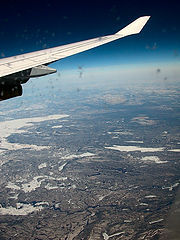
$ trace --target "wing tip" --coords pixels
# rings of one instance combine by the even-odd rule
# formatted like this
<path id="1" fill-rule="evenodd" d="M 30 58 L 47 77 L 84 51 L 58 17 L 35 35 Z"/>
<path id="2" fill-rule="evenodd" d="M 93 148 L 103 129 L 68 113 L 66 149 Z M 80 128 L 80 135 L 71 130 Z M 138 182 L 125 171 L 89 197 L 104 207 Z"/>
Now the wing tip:
<path id="1" fill-rule="evenodd" d="M 134 21 L 128 25 L 127 26 L 116 33 L 117 35 L 121 34 L 120 35 L 126 36 L 134 34 L 136 34 L 140 33 L 140 32 L 143 28 L 147 22 L 150 18 L 152 16 L 142 16 L 138 18 Z"/>

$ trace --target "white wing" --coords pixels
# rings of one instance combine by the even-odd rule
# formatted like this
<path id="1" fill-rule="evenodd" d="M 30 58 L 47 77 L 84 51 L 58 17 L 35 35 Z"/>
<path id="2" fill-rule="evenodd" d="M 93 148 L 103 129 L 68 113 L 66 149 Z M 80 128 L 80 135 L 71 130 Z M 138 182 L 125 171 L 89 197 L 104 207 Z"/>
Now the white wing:
<path id="1" fill-rule="evenodd" d="M 44 50 L 37 51 L 12 57 L 0 59 L 0 78 L 26 70 L 31 69 L 36 69 L 39 65 L 42 69 L 44 67 L 41 65 L 46 65 L 69 56 L 85 51 L 118 39 L 126 36 L 139 33 L 146 23 L 149 20 L 150 16 L 145 16 L 139 18 L 121 30 L 115 34 L 96 38 L 75 43 L 64 45 L 57 47 L 51 48 Z M 45 75 L 52 72 L 50 67 L 48 72 L 41 75 Z M 44 69 L 46 70 L 46 66 Z M 30 77 L 34 75 L 32 74 Z"/>

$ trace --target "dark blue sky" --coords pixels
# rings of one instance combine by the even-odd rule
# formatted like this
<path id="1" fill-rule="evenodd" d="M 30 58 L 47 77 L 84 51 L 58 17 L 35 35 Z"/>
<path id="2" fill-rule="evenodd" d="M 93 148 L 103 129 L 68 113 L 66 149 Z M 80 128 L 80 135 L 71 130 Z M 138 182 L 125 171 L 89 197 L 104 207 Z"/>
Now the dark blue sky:
<path id="1" fill-rule="evenodd" d="M 179 1 L 132 1 L 113 1 L 64 1 L 48 0 L 38 1 L 16 1 L 9 0 L 1 4 L 0 27 L 0 51 L 1 57 L 15 55 L 20 53 L 33 51 L 68 43 L 87 39 L 108 34 L 114 33 L 140 16 L 147 15 L 153 16 L 143 30 L 141 34 L 134 36 L 128 37 L 90 51 L 68 58 L 69 66 L 73 61 L 83 64 L 84 60 L 93 66 L 100 64 L 111 64 L 144 61 L 150 62 L 155 61 L 179 61 L 180 47 L 180 33 L 179 29 L 180 19 L 180 5 Z M 66 64 L 66 59 L 63 60 Z"/>

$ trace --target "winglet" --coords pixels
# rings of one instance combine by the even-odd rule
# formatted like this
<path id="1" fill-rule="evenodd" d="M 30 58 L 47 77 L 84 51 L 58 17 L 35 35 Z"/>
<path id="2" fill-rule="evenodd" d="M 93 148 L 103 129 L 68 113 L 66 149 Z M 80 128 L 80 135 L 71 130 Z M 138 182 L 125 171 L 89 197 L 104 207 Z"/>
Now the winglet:
<path id="1" fill-rule="evenodd" d="M 116 35 L 121 35 L 126 36 L 134 34 L 138 34 L 142 29 L 147 22 L 149 20 L 150 16 L 142 16 L 144 17 L 140 17 L 131 23 L 121 30 L 116 33 Z"/>

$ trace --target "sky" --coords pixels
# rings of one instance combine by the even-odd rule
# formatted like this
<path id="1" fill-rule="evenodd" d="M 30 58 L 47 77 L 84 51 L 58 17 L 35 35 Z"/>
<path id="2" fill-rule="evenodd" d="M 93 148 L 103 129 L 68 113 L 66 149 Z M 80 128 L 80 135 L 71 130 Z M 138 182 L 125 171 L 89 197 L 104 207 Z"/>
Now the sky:
<path id="1" fill-rule="evenodd" d="M 1 57 L 8 56 L 55 46 L 59 45 L 114 33 L 122 28 L 137 18 L 144 15 L 150 15 L 151 18 L 141 33 L 141 34 L 122 39 L 92 51 L 92 55 L 88 57 L 87 61 L 93 61 L 95 54 L 98 62 L 102 59 L 101 63 L 106 61 L 103 57 L 110 58 L 112 62 L 120 61 L 121 56 L 128 58 L 131 57 L 128 61 L 141 61 L 141 54 L 147 57 L 146 61 L 150 61 L 159 58 L 156 60 L 164 60 L 164 56 L 171 59 L 179 54 L 180 36 L 179 26 L 180 20 L 180 5 L 178 1 L 140 1 L 136 0 L 124 1 L 72 1 L 42 0 L 36 1 L 8 0 L 1 3 L 0 27 Z M 83 53 L 83 58 L 90 53 Z"/>
<path id="2" fill-rule="evenodd" d="M 80 72 L 87 73 L 91 69 L 96 72 L 101 71 L 106 67 L 117 66 L 116 72 L 114 68 L 110 68 L 117 73 L 119 68 L 124 68 L 128 71 L 132 69 L 137 72 L 137 69 L 146 69 L 148 65 L 154 71 L 158 71 L 160 65 L 166 68 L 175 65 L 177 70 L 180 59 L 180 33 L 179 29 L 180 17 L 180 5 L 178 1 L 171 0 L 161 1 L 140 1 L 136 0 L 124 1 L 119 0 L 103 1 L 99 0 L 93 1 L 68 1 L 46 0 L 40 1 L 28 0 L 24 1 L 20 0 L 10 0 L 1 2 L 0 27 L 0 56 L 1 58 L 61 45 L 115 33 L 140 16 L 151 15 L 150 19 L 140 34 L 129 36 L 94 49 L 63 59 L 52 65 L 52 67 L 56 68 L 60 71 L 67 71 L 69 78 L 72 77 L 73 70 L 76 71 L 76 76 L 80 76 Z M 164 74 L 162 78 L 167 78 Z M 89 74 L 88 79 L 91 79 Z M 133 76 L 133 70 L 131 76 Z"/>

